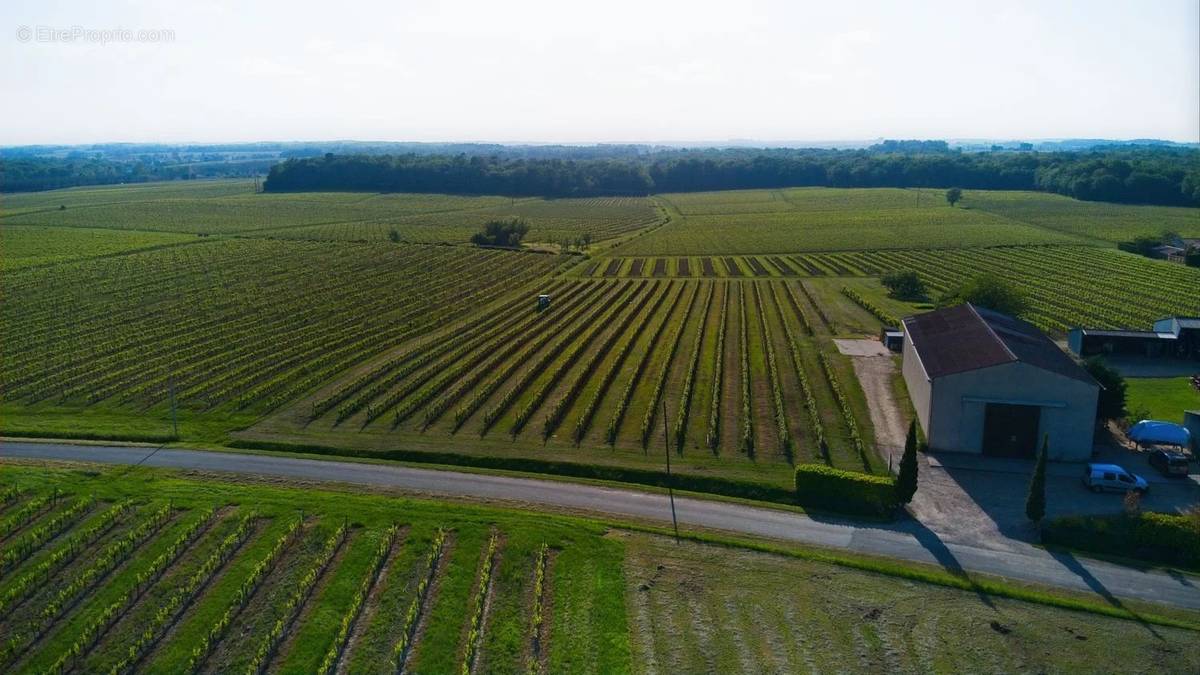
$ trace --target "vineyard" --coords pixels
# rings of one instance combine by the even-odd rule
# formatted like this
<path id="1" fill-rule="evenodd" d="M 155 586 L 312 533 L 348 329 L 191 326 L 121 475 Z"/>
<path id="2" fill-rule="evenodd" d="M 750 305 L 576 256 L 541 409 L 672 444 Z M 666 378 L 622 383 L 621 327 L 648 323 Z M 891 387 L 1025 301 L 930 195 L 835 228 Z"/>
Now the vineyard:
<path id="1" fill-rule="evenodd" d="M 1038 246 L 968 249 L 884 250 L 873 252 L 842 252 L 765 256 L 638 258 L 607 258 L 580 269 L 582 275 L 597 278 L 638 278 L 632 271 L 637 260 L 649 260 L 666 271 L 664 277 L 703 278 L 877 277 L 892 270 L 915 270 L 924 278 L 934 296 L 953 289 L 972 276 L 986 271 L 1011 280 L 1029 295 L 1033 304 L 1030 319 L 1044 329 L 1060 335 L 1073 325 L 1115 328 L 1146 325 L 1156 319 L 1173 314 L 1194 314 L 1200 305 L 1200 271 L 1178 265 L 1170 265 L 1110 249 L 1079 246 Z"/>
<path id="2" fill-rule="evenodd" d="M 366 221 L 353 221 L 267 230 L 261 236 L 340 241 L 382 241 L 393 237 L 412 242 L 465 242 L 489 220 L 517 217 L 524 219 L 531 228 L 526 241 L 556 243 L 566 240 L 573 241 L 586 234 L 599 241 L 621 237 L 659 223 L 661 217 L 652 200 L 644 198 L 604 198 L 547 200 L 526 198 L 507 201 L 504 205 L 468 210 L 434 212 Z"/>
<path id="3" fill-rule="evenodd" d="M 485 311 L 435 337 L 399 347 L 268 419 L 242 436 L 257 439 L 284 437 L 352 447 L 386 447 L 403 438 L 404 447 L 442 449 L 452 444 L 458 452 L 657 466 L 665 446 L 678 455 L 682 472 L 698 467 L 721 475 L 756 472 L 782 482 L 792 462 L 817 461 L 853 471 L 883 471 L 870 440 L 870 427 L 853 372 L 828 340 L 829 330 L 804 290 L 786 281 L 581 280 L 564 277 L 541 289 L 553 298 L 552 308 L 539 314 L 531 304 Z"/>
<path id="4" fill-rule="evenodd" d="M 955 576 L 931 583 L 896 574 L 929 574 L 923 567 L 876 573 L 808 554 L 788 556 L 669 538 L 583 519 L 325 489 L 183 476 L 145 469 L 48 468 L 6 463 L 0 476 L 0 609 L 0 667 L 11 673 L 525 673 L 878 671 L 1003 670 L 1074 670 L 1081 659 L 1143 663 L 1145 672 L 1193 672 L 1198 666 L 1193 631 L 1106 616 L 1051 605 L 994 597 L 962 587 Z"/>
<path id="5" fill-rule="evenodd" d="M 593 597 L 590 588 L 620 588 L 620 548 L 602 538 L 600 526 L 393 499 L 184 481 L 143 475 L 135 478 L 6 466 L 2 485 L 5 565 L 0 569 L 0 666 L 5 672 L 104 673 L 157 672 L 183 673 L 612 672 L 613 664 L 629 665 L 620 591 Z"/>
<path id="6" fill-rule="evenodd" d="M 244 236 L 345 241 L 385 241 L 391 238 L 418 243 L 465 243 L 488 220 L 521 217 L 530 225 L 529 242 L 557 242 L 589 234 L 596 241 L 623 236 L 660 222 L 662 217 L 653 200 L 646 198 L 541 199 L 427 194 L 315 193 L 255 194 L 252 183 L 241 181 L 197 181 L 189 183 L 167 184 L 121 188 L 81 189 L 5 196 L 4 225 L 74 228 L 100 228 L 164 233 Z"/>
<path id="7" fill-rule="evenodd" d="M 966 247 L 1066 243 L 1082 243 L 1077 237 L 979 209 L 951 208 L 945 203 L 942 191 L 886 189 L 861 189 L 800 188 L 770 191 L 760 190 L 665 195 L 660 198 L 678 215 L 666 225 L 621 245 L 616 252 L 623 256 L 684 255 L 739 255 L 892 248 Z"/>
<path id="8" fill-rule="evenodd" d="M 159 232 L 123 231 L 82 228 L 58 228 L 4 225 L 0 230 L 0 250 L 4 251 L 0 259 L 0 268 L 6 272 L 26 267 L 44 265 L 88 258 L 107 256 L 143 249 L 194 241 L 194 236 Z"/>
<path id="9" fill-rule="evenodd" d="M 802 188 L 622 198 L 556 199 L 377 193 L 255 193 L 252 182 L 224 180 L 73 189 L 6 196 L 1 233 L 6 295 L 0 321 L 0 415 L 9 434 L 246 445 L 297 444 L 325 451 L 659 483 L 665 449 L 695 489 L 777 500 L 790 486 L 792 465 L 815 461 L 854 471 L 882 473 L 866 401 L 849 359 L 837 352 L 831 337 L 860 337 L 930 305 L 889 299 L 875 280 L 886 271 L 914 270 L 926 281 L 932 301 L 982 271 L 1009 279 L 1027 293 L 1032 322 L 1059 336 L 1071 326 L 1141 327 L 1164 315 L 1200 309 L 1200 272 L 1115 251 L 1104 228 L 1131 232 L 1159 219 L 1188 234 L 1193 210 L 1083 203 L 1047 195 L 969 192 L 963 206 L 951 208 L 937 190 Z M 524 217 L 534 244 L 589 235 L 601 243 L 588 257 L 491 250 L 461 245 L 486 219 Z M 548 292 L 552 306 L 539 314 L 532 299 Z"/>
<path id="10" fill-rule="evenodd" d="M 407 341 L 433 327 L 495 300 L 503 289 L 524 286 L 554 269 L 561 261 L 555 256 L 443 247 L 285 242 L 266 240 L 219 240 L 13 272 L 5 277 L 5 309 L 0 325 L 4 365 L 2 376 L 6 403 L 113 403 L 144 409 L 163 403 L 173 392 L 181 407 L 197 410 L 224 408 L 252 411 L 272 408 L 320 384 L 357 361 Z"/>
<path id="11" fill-rule="evenodd" d="M 1139 236 L 1159 236 L 1165 231 L 1175 232 L 1185 237 L 1200 237 L 1200 218 L 1195 209 L 1180 207 L 1144 206 L 1081 201 L 1060 195 L 1046 193 L 972 190 L 964 193 L 963 204 L 971 208 L 989 212 L 1006 218 L 1073 235 L 1112 242 L 1128 242 Z"/>

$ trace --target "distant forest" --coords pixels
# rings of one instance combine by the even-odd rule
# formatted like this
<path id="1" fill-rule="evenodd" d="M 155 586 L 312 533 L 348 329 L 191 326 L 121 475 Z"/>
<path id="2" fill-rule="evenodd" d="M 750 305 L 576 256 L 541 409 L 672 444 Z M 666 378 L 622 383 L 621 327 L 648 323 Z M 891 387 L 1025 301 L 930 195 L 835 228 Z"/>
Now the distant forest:
<path id="1" fill-rule="evenodd" d="M 644 145 L 598 145 L 592 146 L 342 142 L 315 142 L 193 145 L 107 144 L 88 146 L 29 146 L 0 149 L 0 190 L 11 193 L 75 186 L 194 178 L 256 176 L 270 170 L 264 188 L 269 191 L 349 190 L 563 197 L 620 195 L 799 186 L 858 187 L 946 187 L 1035 190 L 1058 193 L 1085 200 L 1200 207 L 1200 148 L 1169 144 L 1099 144 L 1083 150 L 1068 142 L 995 146 L 965 150 L 940 141 L 888 141 L 857 149 L 809 148 L 684 148 Z"/>
<path id="2" fill-rule="evenodd" d="M 562 159 L 534 159 L 457 155 L 337 155 L 287 160 L 272 167 L 264 187 L 269 191 L 350 190 L 551 196 L 647 195 L 652 193 L 802 186 L 853 187 L 957 187 L 973 189 L 1040 190 L 1087 200 L 1185 206 L 1200 206 L 1200 149 L 1125 147 L 1087 152 L 965 152 L 906 148 L 904 144 L 881 144 L 865 150 L 724 149 L 659 152 L 636 158 L 574 160 Z"/>

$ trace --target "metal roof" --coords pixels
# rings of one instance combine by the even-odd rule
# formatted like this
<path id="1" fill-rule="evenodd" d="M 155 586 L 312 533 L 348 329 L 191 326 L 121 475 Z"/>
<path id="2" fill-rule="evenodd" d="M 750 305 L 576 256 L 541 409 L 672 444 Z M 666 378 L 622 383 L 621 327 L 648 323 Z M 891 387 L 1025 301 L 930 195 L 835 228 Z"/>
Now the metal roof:
<path id="1" fill-rule="evenodd" d="M 1038 329 L 1027 322 L 967 303 L 905 318 L 903 322 L 908 338 L 921 361 L 929 379 L 1010 363 L 1023 362 L 1041 369 L 1091 384 L 1096 384 L 1091 376 Z"/>
<path id="2" fill-rule="evenodd" d="M 1080 331 L 1084 336 L 1105 337 L 1136 338 L 1163 339 L 1177 339 L 1177 335 L 1170 332 L 1142 331 L 1132 330 L 1110 330 L 1081 328 L 1076 330 Z"/>

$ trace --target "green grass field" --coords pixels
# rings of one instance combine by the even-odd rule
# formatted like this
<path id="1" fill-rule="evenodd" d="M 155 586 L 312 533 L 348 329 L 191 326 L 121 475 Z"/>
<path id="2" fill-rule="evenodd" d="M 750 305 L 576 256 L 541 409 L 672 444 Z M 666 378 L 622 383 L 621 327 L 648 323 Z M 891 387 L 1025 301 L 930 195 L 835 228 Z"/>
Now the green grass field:
<path id="1" fill-rule="evenodd" d="M 1148 413 L 1147 418 L 1183 424 L 1185 411 L 1200 410 L 1200 392 L 1192 386 L 1190 377 L 1175 377 L 1173 378 L 1126 378 L 1127 390 L 1127 409 L 1132 412 L 1142 411 Z"/>
<path id="2" fill-rule="evenodd" d="M 782 555 L 730 545 L 683 541 L 580 519 L 303 486 L 233 483 L 216 476 L 141 469 L 50 468 L 8 463 L 0 479 L 3 571 L 0 575 L 1 666 L 8 672 L 422 672 L 573 673 L 736 671 L 1017 670 L 1105 672 L 1113 662 L 1129 672 L 1182 672 L 1200 668 L 1192 630 L 1148 623 L 1188 623 L 1194 616 L 1134 605 L 1143 622 L 1106 616 L 1113 608 L 1094 601 L 993 584 L 994 596 L 956 587 L 962 581 L 936 570 L 847 558 L 826 562 L 821 553 L 794 549 Z"/>

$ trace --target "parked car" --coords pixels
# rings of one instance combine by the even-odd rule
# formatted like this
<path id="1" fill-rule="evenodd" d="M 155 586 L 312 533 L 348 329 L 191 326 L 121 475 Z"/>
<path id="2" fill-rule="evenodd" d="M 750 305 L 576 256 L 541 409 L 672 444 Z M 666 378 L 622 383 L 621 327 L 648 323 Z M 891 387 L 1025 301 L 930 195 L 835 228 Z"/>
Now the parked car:
<path id="1" fill-rule="evenodd" d="M 1183 453 L 1159 449 L 1150 453 L 1148 459 L 1149 464 L 1165 476 L 1170 477 L 1186 477 L 1189 472 L 1189 461 L 1187 456 Z"/>
<path id="2" fill-rule="evenodd" d="M 1093 491 L 1098 493 L 1106 490 L 1124 492 L 1135 491 L 1145 495 L 1149 488 L 1148 482 L 1142 477 L 1127 471 L 1118 465 L 1089 463 L 1086 466 L 1082 482 Z"/>

